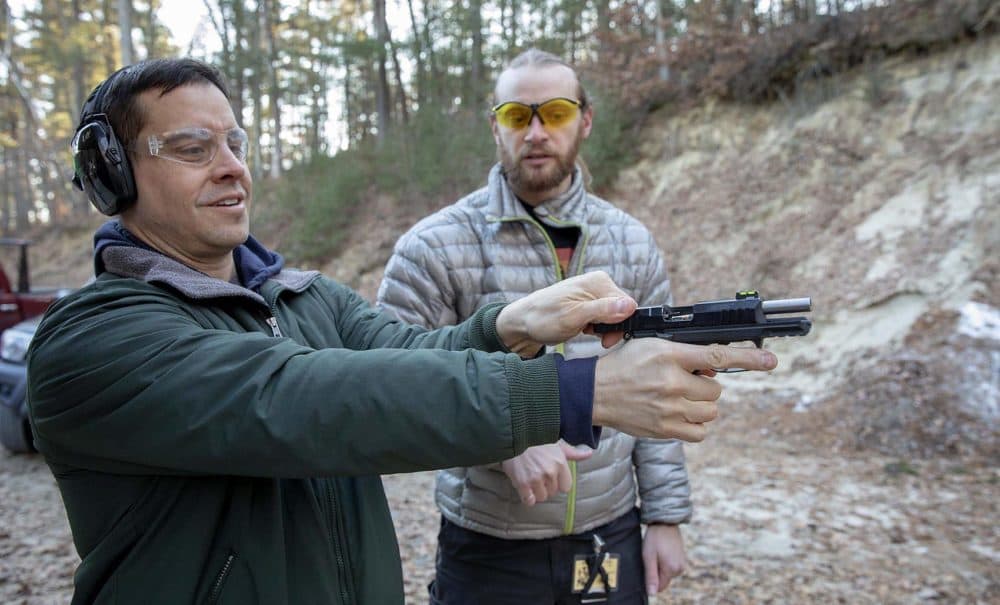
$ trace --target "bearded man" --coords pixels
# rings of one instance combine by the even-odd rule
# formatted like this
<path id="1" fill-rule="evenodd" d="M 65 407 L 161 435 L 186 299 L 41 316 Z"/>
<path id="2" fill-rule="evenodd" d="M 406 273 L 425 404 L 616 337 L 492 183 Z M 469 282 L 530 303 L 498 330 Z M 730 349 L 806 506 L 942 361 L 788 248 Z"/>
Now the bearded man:
<path id="1" fill-rule="evenodd" d="M 661 253 L 652 235 L 639 221 L 586 190 L 584 171 L 577 161 L 580 145 L 591 133 L 594 111 L 573 68 L 556 56 L 532 48 L 514 59 L 498 78 L 490 122 L 500 162 L 490 171 L 487 186 L 420 221 L 398 241 L 378 293 L 378 303 L 408 322 L 437 327 L 459 323 L 489 303 L 515 300 L 563 279 L 600 268 L 643 306 L 671 303 L 670 285 Z M 678 525 L 690 519 L 689 484 L 680 441 L 648 439 L 605 428 L 596 450 L 572 448 L 563 441 L 534 447 L 501 463 L 440 471 L 434 495 L 442 516 L 435 577 L 429 588 L 431 604 L 490 604 L 647 603 L 648 596 L 662 590 L 685 568 L 685 551 Z M 598 338 L 581 335 L 550 349 L 570 360 L 603 354 Z M 594 387 L 585 380 L 560 382 L 560 388 L 586 390 Z"/>

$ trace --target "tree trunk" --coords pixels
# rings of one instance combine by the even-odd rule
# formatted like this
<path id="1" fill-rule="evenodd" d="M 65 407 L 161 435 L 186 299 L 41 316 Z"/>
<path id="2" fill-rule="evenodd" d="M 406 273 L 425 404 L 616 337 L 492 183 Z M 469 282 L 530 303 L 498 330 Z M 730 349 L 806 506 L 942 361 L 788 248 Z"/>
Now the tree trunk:
<path id="1" fill-rule="evenodd" d="M 407 0 L 409 14 L 413 38 L 413 54 L 416 66 L 416 100 L 419 108 L 423 108 L 425 102 L 426 92 L 425 88 L 426 84 L 426 79 L 425 68 L 423 60 L 423 47 L 414 9 L 413 0 Z"/>
<path id="2" fill-rule="evenodd" d="M 265 169 L 265 158 L 261 144 L 265 127 L 263 101 L 263 88 L 260 52 L 257 52 L 258 59 L 248 75 L 249 96 L 253 109 L 255 119 L 249 122 L 250 127 L 249 131 L 252 160 L 251 171 L 254 179 L 258 180 L 263 177 Z M 259 51 L 261 44 L 261 33 L 264 27 L 261 22 L 264 18 L 264 10 L 259 10 L 258 15 L 258 24 L 253 30 L 253 37 L 251 41 L 251 47 Z"/>
<path id="3" fill-rule="evenodd" d="M 14 229 L 16 233 L 23 233 L 27 228 L 29 223 L 28 218 L 29 199 L 32 191 L 28 174 L 30 158 L 24 146 L 20 146 L 16 149 L 15 174 L 16 191 L 14 203 Z M 26 134 L 21 134 L 21 141 Z"/>
<path id="4" fill-rule="evenodd" d="M 158 43 L 157 21 L 156 12 L 160 5 L 159 0 L 148 0 L 148 13 L 145 25 L 146 59 L 156 58 L 158 54 L 156 47 Z"/>
<path id="5" fill-rule="evenodd" d="M 658 63 L 658 76 L 661 82 L 665 82 L 669 81 L 670 77 L 669 67 L 667 58 L 666 35 L 667 20 L 664 14 L 664 9 L 662 0 L 656 0 L 657 14 L 655 28 L 656 26 L 656 48 Z"/>
<path id="6" fill-rule="evenodd" d="M 0 178 L 0 214 L 0 235 L 5 236 L 10 236 L 10 231 L 9 218 L 13 210 L 12 181 L 10 177 L 12 173 L 12 167 L 11 156 L 6 147 L 0 145 L 0 161 L 2 161 L 2 178 Z"/>
<path id="7" fill-rule="evenodd" d="M 118 0 L 118 8 L 119 26 L 121 41 L 121 60 L 123 65 L 130 65 L 134 63 L 134 48 L 132 34 L 132 9 L 131 0 Z"/>
<path id="8" fill-rule="evenodd" d="M 462 100 L 473 108 L 482 103 L 483 97 L 482 93 L 484 77 L 483 55 L 482 8 L 481 0 L 469 0 L 469 25 L 471 36 L 470 68 L 468 74 L 468 97 Z"/>
<path id="9" fill-rule="evenodd" d="M 281 91 L 279 85 L 276 66 L 279 59 L 274 36 L 274 30 L 276 26 L 276 7 L 273 0 L 264 0 L 264 20 L 262 24 L 264 31 L 264 39 L 267 44 L 266 65 L 269 78 L 269 96 L 272 114 L 273 133 L 273 148 L 271 157 L 270 174 L 271 178 L 277 178 L 281 175 L 283 158 L 281 139 L 282 130 L 281 101 Z"/>
<path id="10" fill-rule="evenodd" d="M 404 125 L 409 123 L 408 107 L 407 109 L 408 102 L 401 71 L 396 45 L 392 41 L 391 32 L 387 37 L 389 43 L 390 53 L 394 68 L 395 79 L 398 92 L 397 97 L 401 120 Z"/>
<path id="11" fill-rule="evenodd" d="M 348 147 L 352 147 L 355 141 L 355 123 L 353 115 L 352 106 L 353 98 L 352 100 L 351 87 L 352 80 L 351 73 L 351 65 L 348 57 L 345 56 L 343 87 L 343 104 L 344 118 L 347 132 L 346 132 Z"/>
<path id="12" fill-rule="evenodd" d="M 511 49 L 515 49 L 520 46 L 519 33 L 519 0 L 510 0 L 510 38 L 512 45 Z"/>
<path id="13" fill-rule="evenodd" d="M 326 85 L 327 79 L 325 75 L 326 71 L 325 67 L 319 59 L 314 56 L 311 62 L 311 68 L 317 79 L 317 85 L 312 87 L 312 99 L 311 124 L 309 142 L 309 160 L 320 156 L 322 149 L 322 141 L 321 132 L 323 124 L 323 120 L 326 110 L 325 101 L 327 89 Z"/>
<path id="14" fill-rule="evenodd" d="M 609 46 L 610 40 L 610 19 L 611 21 L 609 0 L 596 0 L 598 49 L 597 54 L 599 63 L 605 58 L 606 50 Z"/>
<path id="15" fill-rule="evenodd" d="M 389 134 L 391 121 L 390 110 L 390 96 L 386 65 L 386 46 L 388 42 L 388 30 L 385 12 L 385 0 L 374 0 L 374 15 L 377 45 L 376 53 L 377 80 L 375 84 L 376 94 L 377 134 L 376 143 L 379 148 L 383 147 L 387 140 Z"/>
<path id="16" fill-rule="evenodd" d="M 433 83 L 433 88 L 428 84 L 428 96 L 430 101 L 436 101 L 444 98 L 445 96 L 441 88 L 443 84 L 443 78 L 441 75 L 437 60 L 437 56 L 433 46 L 433 42 L 431 36 L 431 24 L 434 19 L 432 15 L 431 0 L 423 0 L 423 11 L 425 17 L 423 31 L 423 46 L 427 52 L 429 75 L 428 83 Z"/>

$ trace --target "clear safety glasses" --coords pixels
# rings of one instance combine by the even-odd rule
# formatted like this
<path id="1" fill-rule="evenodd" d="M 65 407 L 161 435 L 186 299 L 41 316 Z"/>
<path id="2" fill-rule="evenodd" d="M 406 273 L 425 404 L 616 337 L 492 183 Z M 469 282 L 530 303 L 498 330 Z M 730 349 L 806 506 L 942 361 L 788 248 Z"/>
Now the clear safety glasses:
<path id="1" fill-rule="evenodd" d="M 148 151 L 151 156 L 184 164 L 203 166 L 212 162 L 224 144 L 241 163 L 246 161 L 248 150 L 248 135 L 244 129 L 237 127 L 224 131 L 214 131 L 206 128 L 190 127 L 147 137 Z"/>

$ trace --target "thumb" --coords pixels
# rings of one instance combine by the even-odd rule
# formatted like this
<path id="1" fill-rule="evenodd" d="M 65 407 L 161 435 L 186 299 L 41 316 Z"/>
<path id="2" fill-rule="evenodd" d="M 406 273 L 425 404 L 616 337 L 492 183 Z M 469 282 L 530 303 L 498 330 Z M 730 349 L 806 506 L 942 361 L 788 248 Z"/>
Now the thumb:
<path id="1" fill-rule="evenodd" d="M 582 302 L 580 306 L 581 311 L 588 323 L 617 323 L 625 320 L 636 310 L 637 304 L 635 300 L 627 296 L 613 296 Z"/>
<path id="2" fill-rule="evenodd" d="M 575 461 L 589 459 L 593 454 L 594 450 L 584 445 L 578 446 L 573 446 L 561 440 L 560 439 L 559 444 L 566 459 Z"/>
<path id="3" fill-rule="evenodd" d="M 652 597 L 659 592 L 659 579 L 657 557 L 655 553 L 651 554 L 643 552 L 643 561 L 644 565 L 647 596 Z"/>

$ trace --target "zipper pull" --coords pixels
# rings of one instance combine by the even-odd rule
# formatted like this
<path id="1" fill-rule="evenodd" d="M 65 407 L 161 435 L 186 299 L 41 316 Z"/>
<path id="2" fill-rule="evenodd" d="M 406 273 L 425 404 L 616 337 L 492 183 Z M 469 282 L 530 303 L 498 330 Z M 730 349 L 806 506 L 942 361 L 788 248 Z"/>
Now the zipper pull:
<path id="1" fill-rule="evenodd" d="M 282 334 L 278 326 L 277 319 L 272 316 L 266 319 L 266 322 L 271 329 L 273 337 L 282 337 Z"/>

